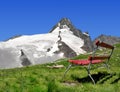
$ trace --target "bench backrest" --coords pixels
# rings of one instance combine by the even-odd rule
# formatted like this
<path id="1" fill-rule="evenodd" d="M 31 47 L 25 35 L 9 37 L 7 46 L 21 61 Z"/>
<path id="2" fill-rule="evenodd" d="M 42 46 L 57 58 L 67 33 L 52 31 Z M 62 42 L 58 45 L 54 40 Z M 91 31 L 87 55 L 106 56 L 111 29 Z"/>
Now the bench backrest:
<path id="1" fill-rule="evenodd" d="M 104 42 L 97 40 L 96 39 L 95 45 L 97 46 L 106 47 L 104 48 L 114 49 L 114 46 L 108 44 Z"/>
<path id="2" fill-rule="evenodd" d="M 93 55 L 88 57 L 88 60 L 90 60 L 92 64 L 92 60 L 101 60 L 108 59 L 108 62 L 113 52 L 114 48 L 115 47 L 111 45 L 101 41 L 97 40 L 96 39 L 95 45 L 97 46 L 93 52 Z M 110 49 L 110 50 L 109 54 L 105 55 L 96 56 L 96 51 L 97 51 L 99 47 L 104 47 L 102 48 Z"/>

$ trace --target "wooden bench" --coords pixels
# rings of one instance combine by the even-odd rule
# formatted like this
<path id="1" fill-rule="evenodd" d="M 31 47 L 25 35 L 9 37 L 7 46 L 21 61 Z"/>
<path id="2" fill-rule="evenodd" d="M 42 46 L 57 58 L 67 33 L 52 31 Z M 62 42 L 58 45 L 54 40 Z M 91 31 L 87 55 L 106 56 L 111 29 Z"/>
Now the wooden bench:
<path id="1" fill-rule="evenodd" d="M 92 53 L 93 54 L 89 56 L 88 59 L 84 60 L 85 59 L 81 60 L 73 60 L 71 59 L 67 61 L 71 63 L 70 64 L 66 70 L 63 77 L 64 78 L 69 69 L 74 65 L 86 66 L 87 64 L 87 67 L 85 67 L 87 71 L 89 76 L 94 84 L 95 84 L 95 82 L 90 73 L 91 67 L 91 65 L 97 64 L 104 63 L 107 69 L 108 68 L 109 70 L 108 63 L 109 61 L 113 52 L 114 48 L 114 46 L 108 44 L 102 41 L 96 40 L 95 45 L 96 45 L 96 49 L 95 47 Z M 102 52 L 102 55 L 97 55 L 96 53 L 99 49 L 100 48 L 105 48 L 107 51 L 109 48 L 110 51 L 106 54 L 108 55 L 104 55 Z"/>

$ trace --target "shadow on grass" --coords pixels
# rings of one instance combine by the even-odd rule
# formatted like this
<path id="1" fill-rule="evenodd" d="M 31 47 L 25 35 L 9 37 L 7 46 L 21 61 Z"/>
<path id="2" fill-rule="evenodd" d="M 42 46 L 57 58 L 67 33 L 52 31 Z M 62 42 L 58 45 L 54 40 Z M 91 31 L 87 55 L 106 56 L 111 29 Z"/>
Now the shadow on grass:
<path id="1" fill-rule="evenodd" d="M 111 83 L 111 84 L 118 83 L 119 80 L 120 82 L 120 74 L 119 74 L 117 79 L 116 79 L 112 82 Z"/>
<path id="2" fill-rule="evenodd" d="M 113 77 L 115 74 L 110 74 L 106 72 L 98 72 L 98 74 L 93 74 L 91 75 L 95 81 L 95 83 L 100 82 L 98 83 L 102 84 L 106 81 Z M 92 82 L 92 81 L 89 76 L 83 77 L 85 78 L 80 78 L 76 76 L 72 75 L 71 77 L 76 81 L 78 81 L 80 83 L 85 83 Z"/>
<path id="3" fill-rule="evenodd" d="M 112 83 L 111 81 L 111 84 L 117 83 L 120 79 L 120 78 L 115 79 Z"/>

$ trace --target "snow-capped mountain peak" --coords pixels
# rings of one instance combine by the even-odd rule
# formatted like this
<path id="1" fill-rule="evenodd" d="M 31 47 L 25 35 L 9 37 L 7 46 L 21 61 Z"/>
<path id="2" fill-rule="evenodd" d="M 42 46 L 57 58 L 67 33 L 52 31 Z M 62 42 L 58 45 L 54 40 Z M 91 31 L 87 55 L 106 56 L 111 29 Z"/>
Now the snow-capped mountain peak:
<path id="1" fill-rule="evenodd" d="M 57 27 L 61 29 L 66 29 L 70 31 L 74 31 L 75 28 L 72 23 L 68 18 L 62 18 L 53 28 L 50 32 L 50 33 L 54 31 L 55 31 L 55 30 Z"/>
<path id="2" fill-rule="evenodd" d="M 28 64 L 40 64 L 50 62 L 52 62 L 58 59 L 68 57 L 72 52 L 72 56 L 76 56 L 77 55 L 86 53 L 86 50 L 82 48 L 86 48 L 86 43 L 88 44 L 90 40 L 88 36 L 86 39 L 87 39 L 85 42 L 85 37 L 83 33 L 82 35 L 82 32 L 78 30 L 74 27 L 73 26 L 69 19 L 65 18 L 64 18 L 54 26 L 52 30 L 48 33 L 44 34 L 28 35 L 21 36 L 13 39 L 9 39 L 9 40 L 5 42 L 1 42 L 0 45 L 0 52 L 2 52 L 0 56 L 0 68 L 8 68 L 19 67 L 24 66 Z M 24 54 L 24 58 L 21 54 L 21 50 Z M 11 56 L 12 59 L 7 59 L 8 56 Z M 87 49 L 89 49 L 88 47 Z"/>

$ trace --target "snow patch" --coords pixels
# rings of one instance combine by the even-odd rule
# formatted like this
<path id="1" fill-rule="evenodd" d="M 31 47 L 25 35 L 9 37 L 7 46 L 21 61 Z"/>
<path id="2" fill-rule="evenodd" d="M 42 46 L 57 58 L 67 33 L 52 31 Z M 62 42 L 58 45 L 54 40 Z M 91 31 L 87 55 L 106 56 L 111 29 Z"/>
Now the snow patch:
<path id="1" fill-rule="evenodd" d="M 86 32 L 82 33 L 87 36 L 91 36 L 87 33 Z"/>

